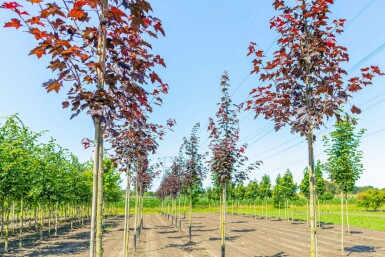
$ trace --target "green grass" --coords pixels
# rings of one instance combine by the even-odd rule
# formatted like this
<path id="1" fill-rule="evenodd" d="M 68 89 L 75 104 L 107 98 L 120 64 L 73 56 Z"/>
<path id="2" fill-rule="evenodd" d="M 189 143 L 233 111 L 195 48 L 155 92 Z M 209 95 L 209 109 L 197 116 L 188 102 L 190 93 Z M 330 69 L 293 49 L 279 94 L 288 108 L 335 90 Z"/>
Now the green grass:
<path id="1" fill-rule="evenodd" d="M 364 228 L 376 230 L 385 231 L 385 212 L 374 212 L 366 211 L 364 208 L 358 207 L 354 204 L 349 204 L 349 218 L 350 226 L 353 227 Z M 341 224 L 340 205 L 338 204 L 320 204 L 320 220 L 324 223 Z M 264 206 L 262 211 L 262 205 L 250 205 L 244 205 L 228 204 L 227 210 L 230 215 L 233 211 L 238 214 L 244 214 L 264 216 L 266 211 Z M 219 213 L 219 205 L 207 204 L 193 207 L 193 213 Z M 293 219 L 302 220 L 306 221 L 306 205 L 293 205 Z M 279 217 L 284 218 L 284 210 L 282 209 L 274 208 L 272 205 L 268 205 L 267 212 L 267 216 L 277 218 Z M 144 214 L 155 214 L 160 212 L 161 207 L 144 207 Z M 124 208 L 120 207 L 115 212 L 120 215 L 124 215 Z M 185 211 L 188 213 L 188 206 L 181 205 L 181 214 Z M 291 219 L 292 216 L 291 209 L 289 208 L 288 214 Z M 130 213 L 134 214 L 134 208 L 131 207 Z M 167 211 L 167 207 L 165 204 L 165 211 Z M 171 205 L 169 209 L 171 213 Z M 345 217 L 345 225 L 346 223 L 346 216 Z M 317 215 L 317 221 L 318 219 L 318 213 Z M 345 209 L 344 210 L 346 215 Z"/>

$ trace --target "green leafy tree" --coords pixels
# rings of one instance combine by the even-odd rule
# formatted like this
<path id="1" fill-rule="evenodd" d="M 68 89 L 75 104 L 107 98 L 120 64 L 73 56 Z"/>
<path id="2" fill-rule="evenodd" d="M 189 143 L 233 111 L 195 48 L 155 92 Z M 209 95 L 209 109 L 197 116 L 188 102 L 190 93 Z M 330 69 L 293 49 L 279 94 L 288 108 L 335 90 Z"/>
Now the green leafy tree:
<path id="1" fill-rule="evenodd" d="M 246 188 L 245 197 L 248 199 L 255 200 L 258 196 L 258 190 L 259 192 L 258 184 L 257 180 L 250 180 Z"/>
<path id="2" fill-rule="evenodd" d="M 373 189 L 367 189 L 369 190 L 359 193 L 357 198 L 358 202 L 358 206 L 365 207 L 365 209 L 367 209 L 371 208 L 376 211 L 377 210 L 382 206 L 385 204 L 385 190 Z"/>
<path id="3" fill-rule="evenodd" d="M 327 161 L 325 164 L 325 169 L 329 174 L 330 179 L 341 189 L 341 216 L 342 224 L 341 231 L 342 235 L 341 240 L 341 251 L 344 252 L 344 241 L 343 237 L 344 231 L 344 208 L 343 203 L 345 194 L 352 191 L 356 182 L 364 170 L 362 162 L 363 152 L 359 148 L 361 138 L 365 131 L 363 128 L 356 133 L 356 120 L 348 118 L 346 115 L 343 119 L 338 121 L 334 126 L 335 130 L 330 133 L 328 137 L 324 135 L 323 139 L 326 149 L 325 151 L 328 157 Z"/>
<path id="4" fill-rule="evenodd" d="M 289 169 L 288 169 L 282 178 L 281 178 L 279 174 L 276 180 L 276 184 L 273 191 L 273 198 L 274 206 L 277 207 L 280 205 L 283 206 L 284 203 L 290 200 L 293 200 L 297 198 L 297 194 L 296 193 L 297 189 L 297 185 L 294 182 L 292 174 Z"/>
<path id="5" fill-rule="evenodd" d="M 323 177 L 321 160 L 317 160 L 317 162 L 315 166 L 315 194 L 318 198 L 319 199 L 323 199 L 326 189 L 326 181 Z M 310 195 L 309 188 L 309 176 L 308 167 L 306 167 L 304 171 L 304 177 L 299 185 L 300 191 L 305 197 L 309 199 Z"/>
<path id="6" fill-rule="evenodd" d="M 259 184 L 259 196 L 260 198 L 265 200 L 270 197 L 272 196 L 272 192 L 271 187 L 272 187 L 270 178 L 267 174 L 263 175 L 261 180 Z"/>

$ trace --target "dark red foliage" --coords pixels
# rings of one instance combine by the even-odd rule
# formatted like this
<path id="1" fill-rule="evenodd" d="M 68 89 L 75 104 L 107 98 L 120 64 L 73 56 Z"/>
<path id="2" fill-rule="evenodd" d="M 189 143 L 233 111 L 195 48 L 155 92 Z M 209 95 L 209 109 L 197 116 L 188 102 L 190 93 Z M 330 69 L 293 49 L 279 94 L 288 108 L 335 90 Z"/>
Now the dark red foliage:
<path id="1" fill-rule="evenodd" d="M 356 92 L 368 85 L 372 85 L 372 80 L 375 75 L 384 75 L 377 66 L 372 66 L 362 69 L 361 77 L 352 77 L 345 83 L 347 72 L 341 66 L 350 60 L 346 48 L 337 44 L 336 35 L 342 33 L 345 19 L 329 21 L 330 5 L 334 2 L 330 0 L 301 1 L 293 7 L 286 5 L 284 1 L 275 0 L 273 4 L 275 8 L 279 10 L 281 14 L 271 19 L 270 24 L 280 35 L 278 42 L 278 50 L 274 52 L 272 60 L 266 61 L 261 51 L 255 48 L 255 43 L 250 44 L 248 54 L 254 56 L 252 73 L 259 73 L 259 78 L 263 83 L 263 85 L 253 89 L 250 94 L 252 98 L 246 102 L 246 109 L 251 109 L 255 111 L 257 116 L 262 115 L 267 119 L 274 120 L 276 131 L 287 124 L 292 127 L 292 132 L 299 132 L 303 135 L 308 135 L 314 129 L 318 129 L 324 125 L 324 119 L 334 116 L 338 119 L 344 105 L 348 104 L 352 93 Z M 360 113 L 359 108 L 353 106 L 351 110 L 355 113 Z"/>
<path id="2" fill-rule="evenodd" d="M 164 34 L 161 21 L 151 15 L 152 8 L 148 2 L 144 0 L 123 1 L 123 5 L 117 1 L 110 1 L 109 7 L 104 10 L 100 5 L 100 1 L 91 0 L 58 1 L 38 0 L 29 0 L 25 7 L 16 2 L 4 2 L 0 7 L 14 12 L 15 16 L 3 27 L 25 28 L 33 37 L 36 41 L 36 46 L 29 53 L 39 58 L 46 56 L 50 58 L 48 69 L 52 70 L 53 77 L 50 81 L 43 83 L 43 87 L 49 92 L 53 91 L 58 92 L 66 86 L 68 98 L 63 104 L 64 109 L 70 106 L 73 113 L 71 118 L 76 116 L 85 109 L 93 118 L 100 119 L 108 128 L 114 124 L 113 120 L 124 119 L 135 123 L 139 120 L 143 113 L 152 111 L 151 103 L 162 103 L 159 95 L 168 91 L 168 87 L 153 69 L 157 65 L 165 66 L 164 60 L 159 56 L 151 53 L 151 44 L 146 40 L 150 37 L 157 37 L 159 33 Z M 100 63 L 101 53 L 97 50 L 100 31 L 106 32 L 105 55 L 105 63 Z M 100 24 L 100 9 L 103 9 L 104 21 Z M 97 70 L 103 72 L 102 80 L 98 78 Z"/>
<path id="3" fill-rule="evenodd" d="M 228 92 L 230 84 L 228 84 L 229 78 L 226 71 L 222 76 L 221 84 L 222 90 L 222 96 L 218 111 L 216 115 L 216 122 L 210 117 L 208 130 L 210 131 L 210 137 L 211 141 L 209 145 L 212 156 L 209 162 L 210 168 L 219 184 L 223 185 L 227 182 L 233 180 L 238 181 L 242 181 L 247 178 L 247 174 L 251 171 L 259 167 L 262 162 L 258 161 L 245 168 L 242 168 L 248 159 L 244 152 L 247 145 L 238 146 L 239 136 L 239 120 L 237 116 L 239 111 L 232 102 Z"/>

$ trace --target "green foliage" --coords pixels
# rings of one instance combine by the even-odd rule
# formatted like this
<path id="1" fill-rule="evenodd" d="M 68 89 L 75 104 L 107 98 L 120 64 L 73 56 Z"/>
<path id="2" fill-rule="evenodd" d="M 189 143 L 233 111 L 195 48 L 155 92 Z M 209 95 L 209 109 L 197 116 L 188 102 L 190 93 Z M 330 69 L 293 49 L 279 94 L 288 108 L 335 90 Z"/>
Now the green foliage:
<path id="1" fill-rule="evenodd" d="M 318 199 L 323 199 L 325 191 L 326 191 L 326 181 L 323 177 L 322 168 L 323 168 L 321 163 L 319 159 L 315 166 L 315 194 L 320 198 Z M 304 171 L 304 177 L 299 185 L 300 191 L 305 197 L 309 199 L 309 193 L 310 195 L 309 188 L 309 174 L 308 167 L 306 167 Z"/>
<path id="2" fill-rule="evenodd" d="M 263 174 L 261 181 L 259 185 L 259 197 L 263 199 L 265 199 L 271 197 L 272 195 L 271 185 L 271 181 L 269 176 L 265 174 L 264 176 Z"/>
<path id="3" fill-rule="evenodd" d="M 323 200 L 330 200 L 334 199 L 334 194 L 330 192 L 325 192 L 323 196 Z"/>
<path id="4" fill-rule="evenodd" d="M 235 199 L 240 200 L 244 198 L 245 198 L 246 191 L 246 187 L 242 184 L 244 183 L 237 183 L 237 184 L 234 191 L 235 193 Z"/>
<path id="5" fill-rule="evenodd" d="M 250 199 L 256 199 L 258 196 L 259 191 L 258 187 L 259 188 L 257 180 L 253 180 L 249 181 L 247 188 L 246 186 L 245 198 Z"/>
<path id="6" fill-rule="evenodd" d="M 363 207 L 366 209 L 372 208 L 373 210 L 377 210 L 382 206 L 385 204 L 385 190 L 373 189 L 367 189 L 369 190 L 359 193 L 359 194 L 357 198 L 358 202 L 358 206 Z"/>
<path id="7" fill-rule="evenodd" d="M 296 193 L 297 189 L 297 185 L 294 182 L 292 174 L 289 169 L 288 169 L 282 178 L 279 174 L 276 180 L 276 184 L 273 190 L 272 197 L 273 195 L 273 202 L 275 207 L 283 206 L 286 200 L 294 200 L 298 198 L 297 194 Z"/>
<path id="8" fill-rule="evenodd" d="M 360 176 L 364 169 L 361 161 L 363 154 L 359 149 L 360 140 L 365 130 L 362 129 L 356 133 L 355 130 L 355 124 L 356 120 L 349 120 L 348 117 L 344 117 L 344 119 L 339 121 L 334 125 L 335 129 L 334 131 L 330 133 L 330 138 L 325 136 L 323 139 L 328 157 L 327 161 L 325 164 L 325 170 L 329 173 L 330 179 L 336 183 L 339 187 L 342 190 L 346 193 L 352 191 L 356 181 Z"/>
<path id="9" fill-rule="evenodd" d="M 32 206 L 38 204 L 53 204 L 57 202 L 62 205 L 66 204 L 75 205 L 89 205 L 91 200 L 92 192 L 92 168 L 90 164 L 81 163 L 77 157 L 56 143 L 52 137 L 46 144 L 39 141 L 43 133 L 37 133 L 32 131 L 21 122 L 16 114 L 6 118 L 4 123 L 0 127 L 0 200 L 4 201 L 9 194 L 10 200 L 18 202 L 23 197 L 24 204 Z M 119 201 L 121 197 L 120 186 L 119 188 L 120 176 L 114 169 L 110 160 L 106 160 L 104 173 L 105 187 L 105 197 L 108 202 Z"/>

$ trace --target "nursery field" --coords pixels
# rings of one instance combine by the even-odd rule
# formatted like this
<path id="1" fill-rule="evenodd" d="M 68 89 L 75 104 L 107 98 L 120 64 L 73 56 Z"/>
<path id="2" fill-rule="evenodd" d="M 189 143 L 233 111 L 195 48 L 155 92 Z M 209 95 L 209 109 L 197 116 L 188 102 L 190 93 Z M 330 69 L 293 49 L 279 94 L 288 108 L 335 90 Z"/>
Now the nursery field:
<path id="1" fill-rule="evenodd" d="M 309 240 L 309 229 L 304 221 L 286 221 L 273 218 L 251 217 L 240 215 L 229 215 L 227 217 L 226 236 L 227 242 L 226 249 L 228 256 L 273 257 L 293 256 L 297 257 L 308 256 Z M 172 225 L 172 221 L 162 214 L 144 214 L 144 228 L 136 253 L 131 256 L 148 256 L 155 257 L 167 256 L 171 257 L 190 256 L 219 256 L 220 245 L 219 228 L 219 216 L 214 213 L 194 213 L 192 219 L 192 243 L 188 242 L 187 220 L 182 218 L 182 230 Z M 88 227 L 83 227 L 77 229 L 65 231 L 58 237 L 54 237 L 47 241 L 34 244 L 0 256 L 8 257 L 13 256 L 17 257 L 26 256 L 63 256 L 84 257 L 89 256 Z M 385 256 L 385 232 L 352 227 L 349 235 L 345 233 L 345 256 Z M 106 219 L 104 248 L 105 248 L 104 256 L 111 257 L 118 257 L 123 256 L 123 246 L 122 241 L 124 220 L 122 216 L 115 216 Z M 319 256 L 340 256 L 340 226 L 331 224 L 325 224 L 318 230 L 319 238 Z"/>

